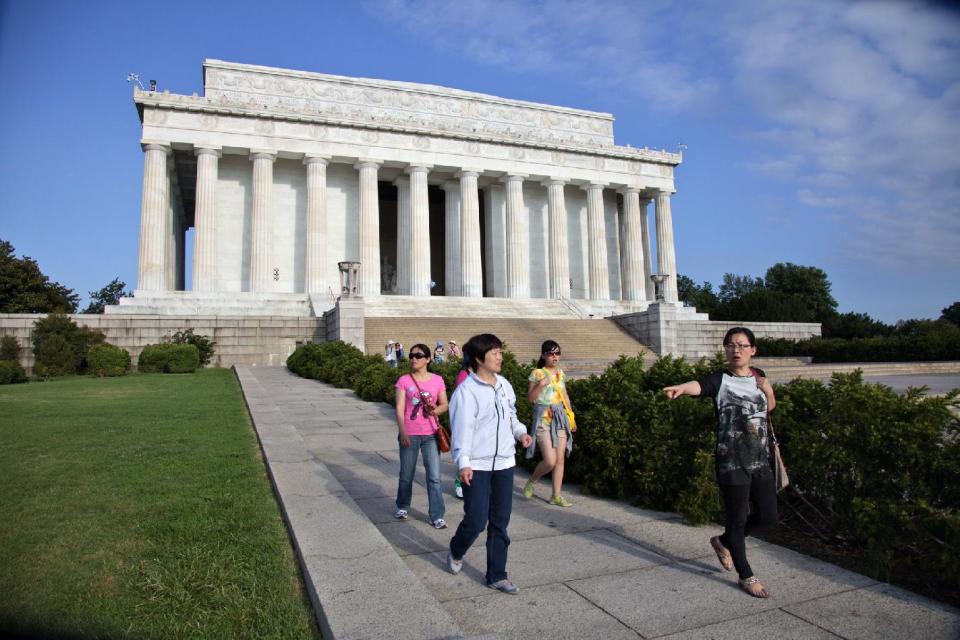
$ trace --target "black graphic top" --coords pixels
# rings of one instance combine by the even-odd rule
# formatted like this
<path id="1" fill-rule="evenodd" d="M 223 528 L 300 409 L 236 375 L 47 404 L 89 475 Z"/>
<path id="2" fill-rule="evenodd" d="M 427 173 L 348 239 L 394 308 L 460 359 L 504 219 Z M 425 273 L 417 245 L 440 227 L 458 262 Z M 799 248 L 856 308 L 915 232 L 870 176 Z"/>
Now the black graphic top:
<path id="1" fill-rule="evenodd" d="M 737 376 L 727 370 L 710 375 L 699 381 L 702 396 L 714 399 L 717 418 L 717 441 L 715 453 L 718 483 L 728 485 L 749 484 L 752 475 L 764 476 L 771 474 L 768 449 L 767 399 L 753 375 Z"/>

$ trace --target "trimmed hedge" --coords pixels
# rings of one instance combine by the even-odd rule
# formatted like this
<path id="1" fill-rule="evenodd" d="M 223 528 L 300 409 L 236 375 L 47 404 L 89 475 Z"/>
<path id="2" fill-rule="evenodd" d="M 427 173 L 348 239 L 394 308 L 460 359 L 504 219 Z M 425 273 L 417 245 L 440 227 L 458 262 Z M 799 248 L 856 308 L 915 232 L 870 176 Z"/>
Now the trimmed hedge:
<path id="1" fill-rule="evenodd" d="M 816 363 L 940 361 L 960 360 L 960 328 L 946 321 L 925 321 L 913 327 L 907 326 L 908 334 L 849 339 L 835 338 L 814 338 L 798 341 L 783 339 L 757 339 L 758 354 L 764 356 L 811 356 Z"/>
<path id="2" fill-rule="evenodd" d="M 28 378 L 23 367 L 17 362 L 9 360 L 0 360 L 0 385 L 26 383 Z"/>
<path id="3" fill-rule="evenodd" d="M 138 371 L 142 373 L 193 373 L 200 365 L 199 349 L 191 344 L 154 344 L 145 346 L 138 359 Z"/>
<path id="4" fill-rule="evenodd" d="M 131 360 L 129 352 L 119 347 L 105 343 L 91 348 L 87 355 L 89 374 L 101 377 L 113 377 L 125 375 L 131 369 Z"/>
<path id="5" fill-rule="evenodd" d="M 35 375 L 42 377 L 70 375 L 85 372 L 87 367 L 86 356 L 90 348 L 105 341 L 105 334 L 77 324 L 65 314 L 51 313 L 35 322 L 32 337 L 35 358 L 34 371 Z"/>

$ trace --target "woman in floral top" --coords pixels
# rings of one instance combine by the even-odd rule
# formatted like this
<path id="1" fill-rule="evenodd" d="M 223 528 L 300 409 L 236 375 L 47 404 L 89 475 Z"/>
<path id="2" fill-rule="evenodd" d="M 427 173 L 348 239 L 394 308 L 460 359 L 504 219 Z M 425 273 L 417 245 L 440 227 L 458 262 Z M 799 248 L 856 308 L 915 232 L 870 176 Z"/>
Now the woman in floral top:
<path id="1" fill-rule="evenodd" d="M 534 437 L 532 444 L 526 449 L 526 457 L 531 459 L 539 445 L 543 458 L 524 487 L 523 494 L 527 499 L 533 496 L 535 483 L 542 477 L 552 472 L 552 496 L 549 503 L 557 506 L 568 507 L 573 505 L 561 495 L 565 459 L 572 449 L 572 431 L 574 427 L 571 423 L 572 412 L 565 385 L 566 376 L 559 366 L 561 355 L 560 345 L 551 339 L 542 344 L 539 364 L 529 377 L 528 399 L 533 405 L 533 417 L 530 428 Z"/>

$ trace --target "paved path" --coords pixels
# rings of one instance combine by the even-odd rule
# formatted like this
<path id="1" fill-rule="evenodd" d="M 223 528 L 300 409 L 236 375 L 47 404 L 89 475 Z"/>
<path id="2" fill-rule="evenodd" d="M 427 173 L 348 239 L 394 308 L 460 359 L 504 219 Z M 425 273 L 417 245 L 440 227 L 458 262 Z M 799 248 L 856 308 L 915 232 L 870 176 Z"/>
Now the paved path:
<path id="1" fill-rule="evenodd" d="M 768 600 L 752 599 L 737 588 L 734 574 L 721 571 L 707 541 L 719 528 L 685 526 L 675 514 L 646 511 L 618 502 L 567 492 L 576 505 L 568 510 L 546 505 L 547 482 L 541 481 L 537 498 L 526 502 L 518 492 L 526 474 L 518 473 L 513 515 L 509 530 L 512 541 L 508 570 L 522 591 L 515 597 L 492 591 L 483 586 L 484 554 L 483 535 L 466 556 L 464 571 L 456 577 L 443 570 L 446 546 L 462 513 L 461 503 L 452 495 L 452 464 L 446 455 L 443 464 L 449 529 L 437 532 L 426 523 L 426 492 L 421 467 L 415 483 L 411 519 L 403 523 L 391 519 L 399 467 L 393 410 L 385 404 L 360 402 L 352 393 L 292 375 L 283 368 L 236 367 L 299 558 L 326 640 L 365 638 L 578 638 L 759 638 L 960 638 L 960 611 L 780 547 L 753 541 L 750 561 L 774 595 Z"/>

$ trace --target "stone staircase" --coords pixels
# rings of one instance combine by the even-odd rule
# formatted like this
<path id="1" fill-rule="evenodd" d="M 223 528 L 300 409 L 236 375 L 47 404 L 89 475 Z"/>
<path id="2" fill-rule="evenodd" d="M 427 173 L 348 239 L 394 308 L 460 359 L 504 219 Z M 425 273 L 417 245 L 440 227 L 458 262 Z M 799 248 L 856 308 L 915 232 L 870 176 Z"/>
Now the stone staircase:
<path id="1" fill-rule="evenodd" d="M 599 319 L 488 317 L 484 314 L 464 314 L 458 318 L 411 316 L 365 317 L 365 345 L 367 354 L 382 353 L 387 339 L 401 340 L 407 353 L 413 344 L 421 342 L 433 348 L 437 340 L 442 340 L 445 347 L 452 337 L 461 346 L 473 335 L 480 333 L 492 333 L 500 337 L 522 363 L 538 358 L 541 344 L 546 339 L 556 340 L 563 349 L 563 368 L 572 377 L 581 377 L 602 372 L 609 363 L 623 354 L 631 355 L 646 354 L 649 363 L 655 358 L 651 351 L 610 320 Z"/>
<path id="2" fill-rule="evenodd" d="M 112 315 L 130 315 L 201 316 L 221 316 L 228 317 L 251 316 L 272 316 L 293 318 L 314 316 L 308 295 L 295 293 L 211 292 L 177 291 L 151 292 L 137 290 L 132 297 L 121 297 L 118 305 L 107 306 L 104 313 Z"/>

